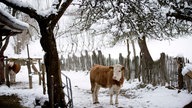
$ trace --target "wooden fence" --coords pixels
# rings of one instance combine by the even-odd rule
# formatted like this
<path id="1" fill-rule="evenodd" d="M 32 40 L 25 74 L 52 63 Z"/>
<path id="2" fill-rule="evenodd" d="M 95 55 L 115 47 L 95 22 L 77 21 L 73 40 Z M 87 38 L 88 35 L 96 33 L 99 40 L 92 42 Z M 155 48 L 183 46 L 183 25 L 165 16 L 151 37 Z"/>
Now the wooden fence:
<path id="1" fill-rule="evenodd" d="M 81 54 L 81 56 L 79 57 L 74 54 L 71 56 L 69 56 L 66 58 L 61 57 L 61 69 L 67 71 L 71 70 L 76 71 L 81 70 L 85 71 L 85 70 L 89 71 L 92 65 L 93 66 L 95 64 L 110 65 L 117 64 L 117 63 L 121 64 L 125 66 L 126 71 L 125 75 L 127 79 L 130 78 L 132 79 L 137 78 L 145 83 L 149 83 L 155 85 L 164 85 L 168 84 L 170 86 L 177 87 L 178 85 L 178 67 L 177 58 L 171 57 L 162 53 L 161 52 L 159 60 L 155 61 L 154 62 L 152 67 L 148 72 L 144 71 L 144 67 L 142 61 L 138 56 L 134 58 L 131 60 L 124 57 L 123 57 L 121 53 L 119 55 L 119 59 L 112 59 L 109 53 L 108 57 L 104 57 L 104 56 L 101 51 L 95 52 L 94 50 L 90 56 L 87 51 L 85 51 L 85 55 Z M 189 60 L 185 59 L 183 60 L 186 62 Z M 128 68 L 130 68 L 130 71 L 128 71 Z"/>

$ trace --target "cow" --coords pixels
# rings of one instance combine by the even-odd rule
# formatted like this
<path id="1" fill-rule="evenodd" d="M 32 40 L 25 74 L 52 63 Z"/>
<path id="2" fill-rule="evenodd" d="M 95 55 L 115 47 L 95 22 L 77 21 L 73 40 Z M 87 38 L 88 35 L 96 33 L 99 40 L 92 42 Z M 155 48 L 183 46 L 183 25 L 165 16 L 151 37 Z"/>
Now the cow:
<path id="1" fill-rule="evenodd" d="M 8 62 L 9 63 L 5 66 L 7 66 L 7 71 L 9 72 L 10 78 L 10 83 L 16 83 L 15 78 L 16 80 L 16 75 L 20 70 L 21 67 L 20 64 L 16 63 L 12 61 Z"/>
<path id="2" fill-rule="evenodd" d="M 124 81 L 124 75 L 125 69 L 123 65 L 117 64 L 113 66 L 105 66 L 96 64 L 96 65 L 93 66 L 90 71 L 90 76 L 91 90 L 92 94 L 93 104 L 97 104 L 99 103 L 98 99 L 98 95 L 100 87 L 107 88 L 109 88 L 110 100 L 110 104 L 113 105 L 113 96 L 114 92 L 116 94 L 115 103 L 116 104 L 118 104 L 118 97 L 119 93 Z"/>

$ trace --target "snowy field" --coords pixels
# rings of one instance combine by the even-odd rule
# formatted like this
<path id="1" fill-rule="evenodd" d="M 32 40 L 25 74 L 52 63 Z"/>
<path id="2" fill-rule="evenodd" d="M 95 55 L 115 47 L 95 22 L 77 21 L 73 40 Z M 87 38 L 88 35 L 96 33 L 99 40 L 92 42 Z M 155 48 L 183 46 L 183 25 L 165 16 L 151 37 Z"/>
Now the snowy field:
<path id="1" fill-rule="evenodd" d="M 182 90 L 178 95 L 177 91 L 179 90 L 170 90 L 164 87 L 157 86 L 155 87 L 148 85 L 146 87 L 142 88 L 140 87 L 141 83 L 136 80 L 126 81 L 124 83 L 121 94 L 119 97 L 119 105 L 109 105 L 109 98 L 108 89 L 101 89 L 99 94 L 99 98 L 100 104 L 96 105 L 92 104 L 92 100 L 90 88 L 89 73 L 80 71 L 78 72 L 71 71 L 67 72 L 62 72 L 64 73 L 71 79 L 72 85 L 73 98 L 74 108 L 118 108 L 116 107 L 123 108 L 181 108 L 192 100 L 192 95 L 187 92 L 186 90 Z M 22 100 L 21 103 L 25 106 L 29 107 L 30 108 L 34 108 L 34 102 L 35 98 L 42 98 L 40 99 L 45 100 L 47 99 L 47 95 L 43 95 L 43 91 L 42 86 L 38 85 L 38 75 L 33 75 L 33 89 L 29 89 L 28 79 L 27 68 L 26 66 L 22 66 L 20 73 L 17 74 L 17 79 L 16 77 L 17 84 L 13 85 L 9 88 L 6 85 L 0 86 L 0 95 L 8 95 L 15 94 L 19 96 Z"/>

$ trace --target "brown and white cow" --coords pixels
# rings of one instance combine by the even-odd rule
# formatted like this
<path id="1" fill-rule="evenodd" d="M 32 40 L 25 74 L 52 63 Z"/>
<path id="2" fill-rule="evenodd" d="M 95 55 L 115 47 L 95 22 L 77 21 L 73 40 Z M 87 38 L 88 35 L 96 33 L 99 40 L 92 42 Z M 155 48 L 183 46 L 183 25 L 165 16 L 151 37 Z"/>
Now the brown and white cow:
<path id="1" fill-rule="evenodd" d="M 21 67 L 20 64 L 18 64 L 14 62 L 10 61 L 9 63 L 8 61 L 7 67 L 9 72 L 10 78 L 10 83 L 16 83 L 16 75 L 20 70 Z"/>
<path id="2" fill-rule="evenodd" d="M 113 102 L 113 96 L 114 92 L 116 94 L 115 103 L 116 104 L 118 104 L 118 97 L 119 93 L 124 81 L 124 73 L 125 69 L 122 65 L 118 64 L 117 64 L 113 66 L 105 66 L 99 65 L 95 65 L 91 68 L 90 75 L 91 88 L 93 101 L 93 104 L 95 104 L 99 103 L 98 98 L 98 94 L 100 87 L 107 88 L 109 88 L 110 99 L 110 103 L 112 106 Z"/>

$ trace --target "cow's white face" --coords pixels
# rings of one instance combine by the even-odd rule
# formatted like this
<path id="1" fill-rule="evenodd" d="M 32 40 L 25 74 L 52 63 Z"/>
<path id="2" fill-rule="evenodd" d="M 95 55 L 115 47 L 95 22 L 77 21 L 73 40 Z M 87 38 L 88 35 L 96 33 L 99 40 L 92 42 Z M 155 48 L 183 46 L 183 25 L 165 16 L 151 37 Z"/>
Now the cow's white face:
<path id="1" fill-rule="evenodd" d="M 120 81 L 121 78 L 124 70 L 124 67 L 122 65 L 118 64 L 117 64 L 113 66 L 113 79 L 119 81 Z"/>
<path id="2" fill-rule="evenodd" d="M 10 67 L 13 67 L 14 63 L 15 62 L 10 62 L 8 63 Z"/>

